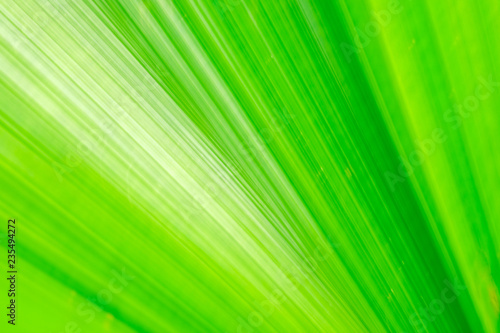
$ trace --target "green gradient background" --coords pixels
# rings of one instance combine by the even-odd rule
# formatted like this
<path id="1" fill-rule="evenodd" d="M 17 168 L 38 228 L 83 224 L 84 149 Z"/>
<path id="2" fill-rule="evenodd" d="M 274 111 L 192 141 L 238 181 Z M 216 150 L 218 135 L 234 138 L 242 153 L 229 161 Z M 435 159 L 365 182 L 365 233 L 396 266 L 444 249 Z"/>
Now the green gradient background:
<path id="1" fill-rule="evenodd" d="M 266 1 L 214 0 L 173 1 L 26 1 L 0 0 L 0 229 L 2 277 L 7 264 L 7 219 L 17 218 L 17 325 L 11 328 L 2 309 L 0 332 L 441 332 L 498 332 L 500 180 L 500 87 L 485 87 L 482 80 L 498 81 L 500 2 L 491 0 L 435 1 L 320 1 L 302 0 Z M 118 271 L 133 276 L 119 292 L 108 292 Z M 416 155 L 437 129 L 444 139 L 425 154 Z M 453 301 L 442 302 L 450 282 L 465 286 Z M 478 92 L 488 93 L 471 112 L 462 105 Z M 7 307 L 7 281 L 2 278 L 0 308 Z M 404 168 L 400 164 L 413 156 L 422 160 Z"/>

